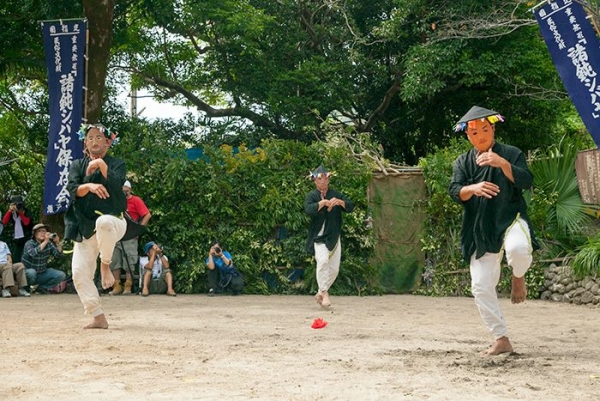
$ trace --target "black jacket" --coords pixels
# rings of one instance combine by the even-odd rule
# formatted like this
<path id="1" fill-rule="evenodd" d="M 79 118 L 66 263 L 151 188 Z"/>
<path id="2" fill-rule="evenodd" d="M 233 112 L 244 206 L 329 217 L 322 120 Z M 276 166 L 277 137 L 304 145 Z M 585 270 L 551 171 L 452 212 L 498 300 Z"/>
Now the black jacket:
<path id="1" fill-rule="evenodd" d="M 342 222 L 342 212 L 352 212 L 354 205 L 352 201 L 340 192 L 329 188 L 325 197 L 327 199 L 335 198 L 342 199 L 346 205 L 345 209 L 340 206 L 336 206 L 330 211 L 325 207 L 318 211 L 318 203 L 321 199 L 320 192 L 316 189 L 307 194 L 304 205 L 305 211 L 311 218 L 308 235 L 306 243 L 306 251 L 311 254 L 314 254 L 314 243 L 325 243 L 329 250 L 333 250 L 341 234 Z M 318 234 L 323 226 L 325 224 L 324 234 L 319 236 Z"/>
<path id="2" fill-rule="evenodd" d="M 492 150 L 505 159 L 512 165 L 512 172 L 515 182 L 513 183 L 506 177 L 500 168 L 488 166 L 478 166 L 475 161 L 478 150 L 473 149 L 458 157 L 454 163 L 452 180 L 449 186 L 449 194 L 457 202 L 462 204 L 464 208 L 463 223 L 461 235 L 461 243 L 462 255 L 465 261 L 469 261 L 475 251 L 477 260 L 487 252 L 497 253 L 501 250 L 506 229 L 512 224 L 518 215 L 528 222 L 533 249 L 537 249 L 538 245 L 533 232 L 532 225 L 527 214 L 527 206 L 522 194 L 522 190 L 531 188 L 533 184 L 533 175 L 528 168 L 524 154 L 517 148 L 513 146 L 495 143 Z M 460 198 L 459 194 L 462 187 L 484 181 L 493 182 L 501 188 L 498 195 L 489 199 L 484 197 L 474 196 L 464 203 Z"/>
<path id="3" fill-rule="evenodd" d="M 99 169 L 87 177 L 85 173 L 91 159 L 85 158 L 74 161 L 70 168 L 67 187 L 71 197 L 71 202 L 65 216 L 65 238 L 80 242 L 84 238 L 90 238 L 94 233 L 96 219 L 102 214 L 108 214 L 119 216 L 126 210 L 127 204 L 126 198 L 123 192 L 123 185 L 125 181 L 126 167 L 123 160 L 106 155 L 103 159 L 108 167 L 107 178 L 104 178 Z M 93 193 L 89 193 L 82 197 L 77 197 L 77 188 L 84 183 L 97 183 L 105 186 L 110 196 L 106 199 L 102 199 Z"/>

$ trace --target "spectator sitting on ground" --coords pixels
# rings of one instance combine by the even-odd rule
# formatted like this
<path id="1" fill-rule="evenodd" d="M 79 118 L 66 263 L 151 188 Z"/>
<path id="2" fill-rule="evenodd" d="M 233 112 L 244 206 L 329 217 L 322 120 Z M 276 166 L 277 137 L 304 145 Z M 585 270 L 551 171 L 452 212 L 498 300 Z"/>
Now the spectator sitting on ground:
<path id="1" fill-rule="evenodd" d="M 30 286 L 37 285 L 37 293 L 45 293 L 65 280 L 66 276 L 65 272 L 52 268 L 47 267 L 50 257 L 63 258 L 62 248 L 59 236 L 50 232 L 50 227 L 41 223 L 33 226 L 33 238 L 26 242 L 23 253 L 22 262 L 25 265 L 27 281 Z"/>
<path id="2" fill-rule="evenodd" d="M 24 265 L 21 263 L 12 263 L 11 254 L 8 245 L 4 242 L 0 240 L 0 268 L 2 276 L 2 298 L 11 298 L 15 285 L 15 279 L 18 290 L 18 295 L 26 297 L 30 297 L 30 293 L 26 290 L 27 282 Z"/>
<path id="3" fill-rule="evenodd" d="M 140 266 L 143 270 L 143 276 L 142 291 L 141 295 L 145 297 L 151 294 L 166 294 L 170 296 L 176 296 L 173 286 L 173 277 L 168 259 L 163 253 L 163 247 L 151 241 L 145 244 L 144 249 L 145 256 L 140 257 Z"/>
<path id="4" fill-rule="evenodd" d="M 207 276 L 209 289 L 208 296 L 214 296 L 215 293 L 224 291 L 230 289 L 234 295 L 238 295 L 243 290 L 243 279 L 241 275 L 234 266 L 231 254 L 227 251 L 224 251 L 219 241 L 212 241 L 208 256 L 206 260 L 206 264 L 208 268 Z"/>

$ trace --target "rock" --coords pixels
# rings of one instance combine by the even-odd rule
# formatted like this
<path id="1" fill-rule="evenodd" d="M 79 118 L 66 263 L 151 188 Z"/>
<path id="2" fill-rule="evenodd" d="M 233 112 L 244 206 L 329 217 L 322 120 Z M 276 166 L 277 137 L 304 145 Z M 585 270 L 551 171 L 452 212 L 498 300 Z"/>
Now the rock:
<path id="1" fill-rule="evenodd" d="M 591 292 L 587 291 L 582 295 L 581 300 L 581 302 L 584 304 L 588 304 L 592 302 L 594 297 Z"/>
<path id="2" fill-rule="evenodd" d="M 591 287 L 590 292 L 594 295 L 600 295 L 600 285 L 599 285 L 596 283 Z"/>
<path id="3" fill-rule="evenodd" d="M 563 297 L 559 294 L 557 293 L 553 293 L 551 296 L 551 300 L 555 302 L 561 302 Z"/>
<path id="4" fill-rule="evenodd" d="M 563 275 L 563 277 L 560 281 L 560 284 L 567 285 L 573 282 L 573 278 L 572 277 L 567 275 Z"/>
<path id="5" fill-rule="evenodd" d="M 548 290 L 541 292 L 540 299 L 543 300 L 550 300 L 552 295 L 552 292 Z"/>

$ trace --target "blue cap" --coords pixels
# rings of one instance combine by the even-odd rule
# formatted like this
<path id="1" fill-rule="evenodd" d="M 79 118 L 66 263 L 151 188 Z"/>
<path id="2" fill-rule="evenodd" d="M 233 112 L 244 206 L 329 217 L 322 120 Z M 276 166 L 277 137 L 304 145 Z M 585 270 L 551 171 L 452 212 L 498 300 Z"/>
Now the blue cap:
<path id="1" fill-rule="evenodd" d="M 144 245 L 144 253 L 147 254 L 148 254 L 149 250 L 155 245 L 155 242 L 151 241 Z"/>

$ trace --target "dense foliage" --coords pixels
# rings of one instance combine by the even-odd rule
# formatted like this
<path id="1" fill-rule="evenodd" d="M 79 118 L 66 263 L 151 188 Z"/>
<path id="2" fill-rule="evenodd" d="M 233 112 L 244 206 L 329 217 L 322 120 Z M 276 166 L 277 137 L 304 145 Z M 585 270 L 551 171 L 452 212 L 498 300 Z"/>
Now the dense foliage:
<path id="1" fill-rule="evenodd" d="M 161 243 L 171 259 L 176 262 L 176 286 L 178 291 L 187 293 L 203 291 L 206 284 L 205 263 L 211 241 L 217 239 L 232 254 L 235 263 L 246 279 L 246 292 L 255 293 L 282 292 L 301 292 L 315 289 L 314 263 L 304 247 L 308 226 L 308 220 L 303 204 L 306 193 L 314 188 L 314 184 L 306 178 L 308 173 L 322 163 L 337 172 L 330 185 L 345 192 L 356 204 L 355 212 L 344 215 L 343 258 L 340 276 L 332 291 L 347 294 L 373 290 L 373 271 L 365 262 L 371 253 L 373 245 L 372 234 L 364 225 L 367 210 L 366 189 L 372 167 L 357 162 L 345 142 L 333 135 L 328 141 L 308 146 L 297 141 L 266 140 L 257 148 L 206 145 L 201 149 L 203 156 L 195 161 L 188 160 L 181 144 L 164 147 L 157 145 L 168 140 L 169 131 L 157 124 L 142 132 L 124 132 L 122 141 L 114 152 L 127 160 L 133 191 L 144 199 L 153 214 L 148 233 L 144 235 L 143 241 L 151 239 Z M 292 274 L 304 273 L 306 280 L 294 283 L 287 278 Z"/>
<path id="2" fill-rule="evenodd" d="M 212 2 L 148 0 L 132 4 L 116 16 L 116 64 L 132 74 L 136 86 L 151 90 L 160 98 L 166 98 L 199 108 L 209 128 L 219 123 L 223 130 L 235 129 L 242 142 L 267 136 L 313 141 L 307 127 L 315 127 L 334 111 L 353 121 L 359 131 L 369 132 L 382 145 L 389 159 L 414 165 L 418 158 L 450 141 L 452 124 L 474 104 L 480 104 L 512 116 L 504 132 L 515 145 L 527 150 L 554 141 L 551 128 L 572 110 L 529 9 L 531 5 L 521 1 L 455 1 L 401 0 L 350 1 L 232 0 Z"/>
<path id="3" fill-rule="evenodd" d="M 598 277 L 600 274 L 600 234 L 597 234 L 587 239 L 587 242 L 579 247 L 573 259 L 570 264 L 576 276 L 580 277 L 591 276 Z"/>

